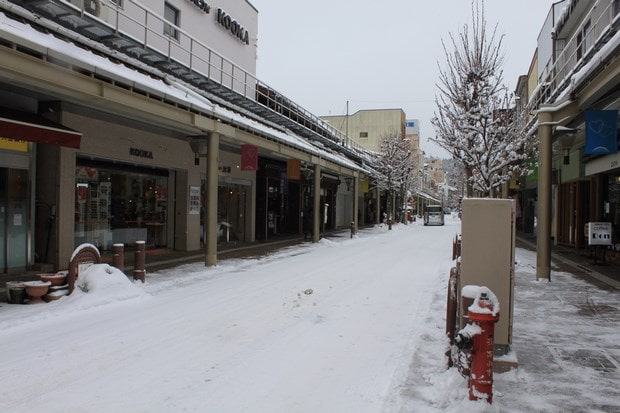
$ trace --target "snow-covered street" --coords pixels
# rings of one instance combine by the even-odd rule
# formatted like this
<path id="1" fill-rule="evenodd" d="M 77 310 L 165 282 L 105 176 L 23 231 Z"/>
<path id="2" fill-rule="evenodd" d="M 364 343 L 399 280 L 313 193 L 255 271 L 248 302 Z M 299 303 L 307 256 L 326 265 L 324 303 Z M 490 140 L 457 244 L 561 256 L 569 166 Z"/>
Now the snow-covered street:
<path id="1" fill-rule="evenodd" d="M 521 392 L 547 379 L 520 371 L 497 375 L 494 406 L 467 401 L 467 382 L 454 369 L 445 371 L 445 298 L 451 259 L 451 241 L 460 230 L 459 220 L 448 219 L 445 227 L 424 227 L 418 222 L 413 225 L 397 225 L 389 232 L 384 226 L 362 231 L 355 238 L 341 237 L 289 248 L 262 259 L 222 260 L 217 267 L 206 269 L 201 262 L 147 275 L 147 283 L 108 283 L 91 281 L 88 294 L 80 291 L 53 303 L 32 306 L 4 305 L 0 307 L 0 351 L 3 359 L 0 380 L 1 411 L 9 412 L 353 412 L 468 411 L 554 411 L 542 401 L 526 396 Z M 532 256 L 517 250 L 523 261 L 518 268 L 528 272 Z M 526 284 L 527 294 L 535 296 L 548 284 Z M 533 339 L 545 333 L 538 328 Z"/>

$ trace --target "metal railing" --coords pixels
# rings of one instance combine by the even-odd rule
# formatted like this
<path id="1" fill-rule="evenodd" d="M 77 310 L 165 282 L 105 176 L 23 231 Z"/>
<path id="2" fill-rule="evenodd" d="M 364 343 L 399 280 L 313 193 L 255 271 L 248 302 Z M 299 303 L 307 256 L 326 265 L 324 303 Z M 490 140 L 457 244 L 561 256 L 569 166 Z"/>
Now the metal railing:
<path id="1" fill-rule="evenodd" d="M 87 9 L 85 0 L 55 0 L 74 9 L 82 15 L 86 13 L 96 18 L 101 24 L 109 26 L 117 36 L 105 40 L 106 43 L 132 57 L 146 59 L 145 54 L 154 53 L 164 56 L 170 64 L 180 65 L 187 68 L 198 77 L 203 77 L 230 91 L 258 104 L 281 116 L 285 117 L 339 146 L 352 150 L 357 155 L 366 160 L 371 161 L 373 152 L 365 148 L 328 123 L 287 98 L 281 93 L 264 83 L 229 59 L 213 50 L 180 27 L 171 23 L 155 12 L 135 0 L 124 0 L 121 6 L 109 1 L 102 6 L 106 9 L 96 17 Z M 158 67 L 163 67 L 166 63 L 159 63 Z M 131 44 L 127 43 L 130 38 Z"/>
<path id="2" fill-rule="evenodd" d="M 615 0 L 597 0 L 581 19 L 572 36 L 567 39 L 556 39 L 554 47 L 564 40 L 564 46 L 558 55 L 549 59 L 540 71 L 542 77 L 538 79 L 538 86 L 530 98 L 528 105 L 529 109 L 536 110 L 543 104 L 550 104 L 555 102 L 571 84 L 572 76 L 583 68 L 612 36 L 617 31 L 618 21 L 618 6 Z"/>

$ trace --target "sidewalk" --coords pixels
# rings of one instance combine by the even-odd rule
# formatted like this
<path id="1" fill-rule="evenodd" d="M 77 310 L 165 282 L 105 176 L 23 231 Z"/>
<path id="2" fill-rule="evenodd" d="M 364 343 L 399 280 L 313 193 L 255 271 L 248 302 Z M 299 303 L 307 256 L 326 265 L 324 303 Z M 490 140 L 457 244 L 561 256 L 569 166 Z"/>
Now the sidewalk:
<path id="1" fill-rule="evenodd" d="M 620 268 L 617 264 L 595 265 L 593 260 L 581 252 L 562 247 L 554 246 L 552 252 L 552 270 L 550 282 L 535 280 L 536 245 L 530 238 L 518 237 L 517 242 L 518 251 L 516 259 L 512 348 L 518 360 L 518 369 L 513 372 L 497 375 L 494 386 L 499 395 L 498 400 L 502 399 L 502 392 L 510 407 L 509 412 L 533 411 L 600 412 L 620 412 L 620 299 Z M 524 395 L 524 401 L 513 399 L 515 391 Z"/>
<path id="2" fill-rule="evenodd" d="M 589 256 L 586 251 L 558 245 L 552 245 L 552 271 L 560 271 L 569 272 L 574 275 L 591 283 L 605 289 L 614 288 L 620 291 L 620 263 L 607 262 L 603 265 L 599 259 L 595 265 L 594 259 Z M 536 251 L 536 242 L 535 237 L 529 236 L 522 234 L 518 234 L 516 241 L 517 247 L 527 249 L 532 251 Z"/>
<path id="3" fill-rule="evenodd" d="M 263 256 L 279 249 L 298 244 L 311 241 L 295 234 L 294 236 L 282 237 L 267 241 L 258 241 L 251 243 L 241 243 L 218 246 L 218 260 L 233 258 L 251 258 Z M 157 249 L 146 249 L 145 254 L 145 267 L 148 278 L 148 273 L 163 269 L 171 268 L 181 264 L 205 261 L 205 250 L 187 252 L 174 250 L 166 248 Z M 15 274 L 0 274 L 0 305 L 7 301 L 6 290 L 6 281 L 25 281 L 40 280 L 38 274 L 46 271 L 31 271 Z M 134 249 L 124 250 L 124 266 L 123 271 L 130 277 L 134 268 Z M 348 230 L 330 232 L 322 235 L 323 238 L 347 236 L 351 233 Z M 102 263 L 112 264 L 113 259 L 111 251 L 101 254 Z"/>

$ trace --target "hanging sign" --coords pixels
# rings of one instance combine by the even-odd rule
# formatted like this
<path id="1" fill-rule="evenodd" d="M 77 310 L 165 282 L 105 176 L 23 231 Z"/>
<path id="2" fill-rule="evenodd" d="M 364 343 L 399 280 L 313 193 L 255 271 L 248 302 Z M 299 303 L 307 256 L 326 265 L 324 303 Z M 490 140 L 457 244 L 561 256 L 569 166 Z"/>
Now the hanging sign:
<path id="1" fill-rule="evenodd" d="M 301 178 L 301 160 L 297 159 L 288 159 L 287 162 L 287 179 L 292 180 L 300 180 Z"/>
<path id="2" fill-rule="evenodd" d="M 241 145 L 241 171 L 254 171 L 258 170 L 258 148 L 253 145 Z"/>
<path id="3" fill-rule="evenodd" d="M 601 155 L 617 153 L 618 146 L 617 143 L 617 128 L 618 110 L 587 110 L 585 113 L 585 154 L 597 154 Z"/>

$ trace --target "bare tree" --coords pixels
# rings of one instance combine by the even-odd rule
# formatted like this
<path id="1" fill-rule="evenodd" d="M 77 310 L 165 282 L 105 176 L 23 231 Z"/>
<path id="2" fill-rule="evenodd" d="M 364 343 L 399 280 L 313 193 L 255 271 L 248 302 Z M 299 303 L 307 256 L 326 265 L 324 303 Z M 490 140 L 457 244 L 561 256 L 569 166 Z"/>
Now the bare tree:
<path id="1" fill-rule="evenodd" d="M 416 166 L 416 161 L 412 158 L 410 148 L 410 142 L 404 139 L 397 133 L 388 133 L 382 137 L 379 152 L 376 159 L 375 168 L 380 174 L 376 181 L 376 187 L 387 191 L 388 201 L 387 208 L 388 214 L 391 219 L 396 218 L 395 204 L 392 199 L 398 194 L 399 199 L 402 203 L 407 193 L 415 183 L 413 178 Z"/>
<path id="2" fill-rule="evenodd" d="M 487 32 L 483 0 L 473 0 L 472 5 L 472 27 L 465 25 L 457 38 L 450 34 L 451 52 L 442 41 L 446 58 L 446 68 L 439 67 L 439 94 L 436 98 L 437 111 L 432 121 L 436 131 L 435 142 L 463 163 L 468 183 L 468 195 L 472 195 L 474 190 L 485 196 L 493 195 L 501 186 L 519 172 L 532 144 L 531 139 L 524 131 L 524 121 L 509 108 L 513 105 L 512 97 L 502 83 L 502 71 L 503 57 L 501 50 L 503 36 L 497 36 L 497 24 L 491 33 Z"/>
<path id="3" fill-rule="evenodd" d="M 463 163 L 456 159 L 446 159 L 442 162 L 444 170 L 446 173 L 446 183 L 451 189 L 448 194 L 448 206 L 453 209 L 460 208 L 462 199 L 464 197 L 467 184 L 465 177 L 465 169 Z"/>

